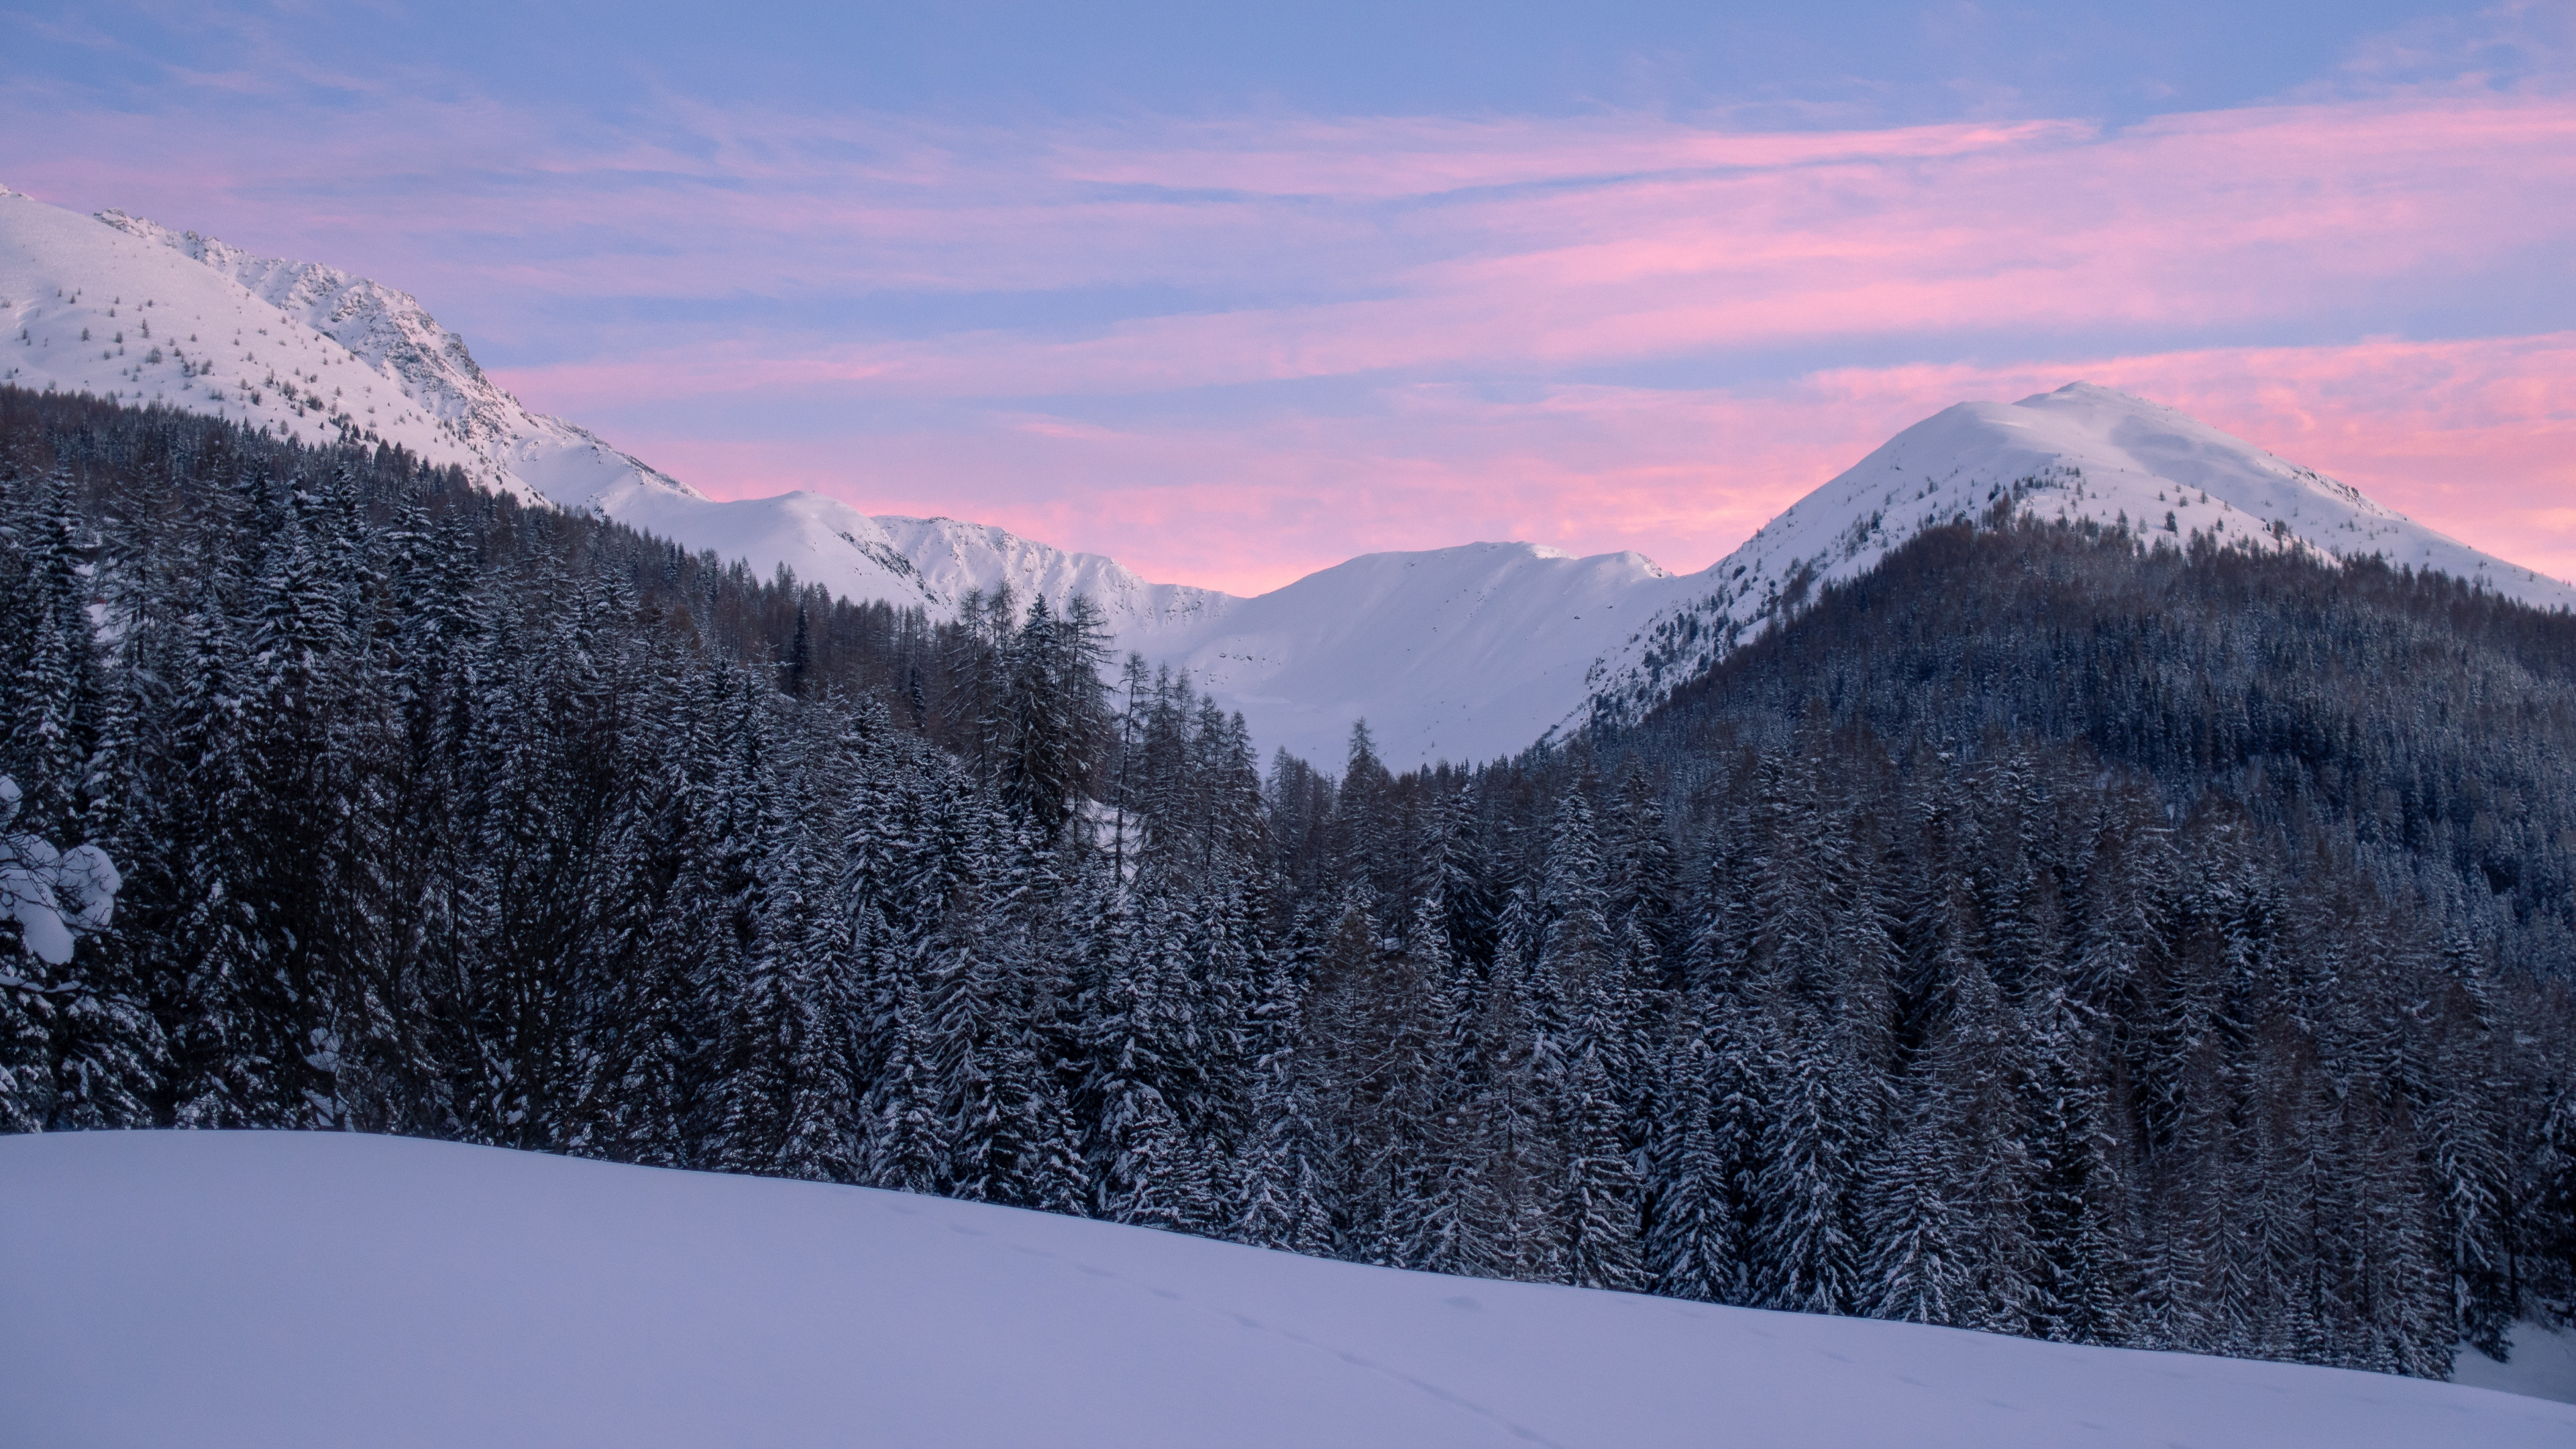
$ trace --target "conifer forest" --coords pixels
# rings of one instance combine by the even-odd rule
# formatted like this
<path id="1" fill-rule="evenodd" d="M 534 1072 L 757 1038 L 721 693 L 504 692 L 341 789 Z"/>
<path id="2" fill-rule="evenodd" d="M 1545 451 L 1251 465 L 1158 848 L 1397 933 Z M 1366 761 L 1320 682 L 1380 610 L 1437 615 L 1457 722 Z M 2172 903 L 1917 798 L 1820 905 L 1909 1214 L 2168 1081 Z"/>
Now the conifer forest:
<path id="1" fill-rule="evenodd" d="M 577 513 L 522 506 L 384 448 L 301 449 L 206 418 L 0 388 L 0 769 L 19 789 L 9 851 L 97 846 L 123 878 L 112 918 L 58 962 L 0 940 L 0 1125 L 14 1132 L 137 1126 L 350 1130 L 946 1194 L 1398 1267 L 2436 1376 L 2521 1318 L 2568 1319 L 2576 1261 L 2576 624 L 2439 576 L 1989 516 L 1922 535 L 1860 581 L 1823 592 L 1650 713 L 1490 763 L 1391 773 L 1358 729 L 1345 759 L 1268 758 L 1186 678 L 1111 657 L 1087 604 L 975 597 L 956 623 L 845 600 Z"/>

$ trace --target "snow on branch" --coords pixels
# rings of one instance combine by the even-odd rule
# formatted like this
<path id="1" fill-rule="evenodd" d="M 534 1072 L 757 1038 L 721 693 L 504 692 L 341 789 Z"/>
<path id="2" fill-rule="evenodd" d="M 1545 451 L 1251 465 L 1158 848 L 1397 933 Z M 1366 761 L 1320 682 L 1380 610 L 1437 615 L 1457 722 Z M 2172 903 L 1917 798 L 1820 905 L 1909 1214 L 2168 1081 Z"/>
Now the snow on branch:
<path id="1" fill-rule="evenodd" d="M 13 779 L 0 774 L 0 911 L 17 920 L 25 946 L 42 961 L 56 966 L 70 962 L 76 934 L 102 929 L 110 920 L 121 877 L 106 853 L 95 845 L 82 845 L 63 852 L 36 835 L 7 832 L 6 828 L 15 818 L 23 795 Z"/>

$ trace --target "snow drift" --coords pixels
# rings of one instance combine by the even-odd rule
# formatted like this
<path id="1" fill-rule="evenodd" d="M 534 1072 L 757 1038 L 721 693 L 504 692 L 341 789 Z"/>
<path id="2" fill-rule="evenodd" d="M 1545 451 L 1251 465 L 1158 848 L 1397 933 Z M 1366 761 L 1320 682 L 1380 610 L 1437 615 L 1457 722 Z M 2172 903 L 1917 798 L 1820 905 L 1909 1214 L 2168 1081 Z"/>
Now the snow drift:
<path id="1" fill-rule="evenodd" d="M 20 1243 L 0 1264 L 0 1413 L 16 1443 L 111 1446 L 534 1445 L 1323 1445 L 2200 1446 L 2556 1446 L 2576 1441 L 2576 1407 L 2480 1389 L 2337 1370 L 2040 1343 L 1906 1325 L 1776 1314 L 1556 1287 L 1454 1279 L 1309 1259 L 1139 1229 L 885 1192 L 643 1169 L 423 1141 L 282 1133 L 96 1133 L 0 1139 L 0 1209 Z"/>

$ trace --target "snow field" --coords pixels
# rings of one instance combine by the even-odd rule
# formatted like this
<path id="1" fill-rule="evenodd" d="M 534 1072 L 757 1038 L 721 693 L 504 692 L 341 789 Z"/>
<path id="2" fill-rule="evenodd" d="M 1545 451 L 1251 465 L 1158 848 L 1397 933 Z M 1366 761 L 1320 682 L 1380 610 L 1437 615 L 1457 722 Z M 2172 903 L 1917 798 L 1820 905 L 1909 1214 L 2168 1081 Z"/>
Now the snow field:
<path id="1" fill-rule="evenodd" d="M 0 1267 L 0 1414 L 15 1443 L 82 1446 L 617 1445 L 1469 1446 L 2244 1446 L 2561 1446 L 2576 1441 L 2576 1407 L 2474 1388 L 2326 1369 L 2027 1342 L 1946 1329 L 1757 1312 L 1566 1288 L 1446 1278 L 1309 1259 L 1138 1229 L 887 1192 L 652 1170 L 424 1141 L 289 1133 L 93 1133 L 0 1139 L 0 1209 L 19 1242 Z"/>
<path id="2" fill-rule="evenodd" d="M 2555 1330 L 2526 1320 L 2515 1325 L 2509 1339 L 2510 1359 L 2502 1364 L 2463 1344 L 2456 1360 L 2452 1378 L 2455 1383 L 2576 1404 L 2576 1330 Z"/>

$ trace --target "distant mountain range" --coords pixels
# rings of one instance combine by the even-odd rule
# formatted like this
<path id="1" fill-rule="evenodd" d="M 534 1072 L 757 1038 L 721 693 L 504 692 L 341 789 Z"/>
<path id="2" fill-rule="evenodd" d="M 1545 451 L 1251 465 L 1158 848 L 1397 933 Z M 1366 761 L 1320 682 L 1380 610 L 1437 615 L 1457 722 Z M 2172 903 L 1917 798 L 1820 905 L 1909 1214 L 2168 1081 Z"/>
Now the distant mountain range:
<path id="1" fill-rule="evenodd" d="M 269 258 L 112 210 L 88 217 L 0 188 L 0 381 L 204 411 L 310 443 L 353 438 L 393 443 L 519 498 L 595 512 L 768 573 L 781 565 L 837 594 L 953 617 L 967 594 L 1008 587 L 1017 599 L 1092 597 L 1124 650 L 1188 671 L 1222 704 L 1245 713 L 1258 746 L 1334 763 L 1355 719 L 1366 717 L 1390 765 L 1503 756 L 1596 716 L 1631 718 L 1827 584 L 1856 576 L 1924 528 L 2009 505 L 2038 515 L 2336 557 L 2371 555 L 2460 577 L 2546 608 L 2576 607 L 2576 588 L 2438 534 L 2332 480 L 2156 403 L 2082 382 L 2011 404 L 1963 403 L 1914 425 L 1783 513 L 1722 561 L 1680 576 L 1633 552 L 1581 557 L 1523 541 L 1363 555 L 1256 598 L 1146 580 L 1107 556 L 1067 552 L 979 523 L 870 514 L 813 492 L 718 502 L 571 423 L 531 411 L 484 374 L 465 343 L 408 294 L 322 265 Z"/>

